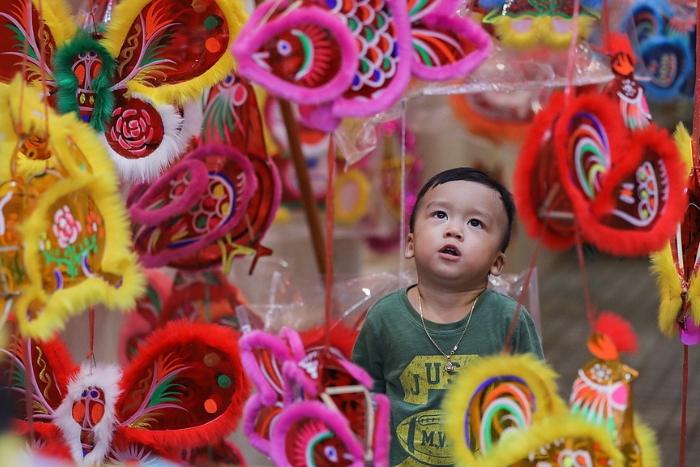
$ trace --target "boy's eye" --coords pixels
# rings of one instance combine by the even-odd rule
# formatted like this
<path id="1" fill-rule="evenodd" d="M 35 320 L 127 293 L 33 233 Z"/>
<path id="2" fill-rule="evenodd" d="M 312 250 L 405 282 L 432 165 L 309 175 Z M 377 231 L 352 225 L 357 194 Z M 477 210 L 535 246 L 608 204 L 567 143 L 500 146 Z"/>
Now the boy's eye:
<path id="1" fill-rule="evenodd" d="M 436 211 L 434 214 L 435 217 L 439 219 L 442 219 L 447 218 L 447 214 L 445 212 L 441 211 Z"/>
<path id="2" fill-rule="evenodd" d="M 475 227 L 480 227 L 483 225 L 482 222 L 477 219 L 472 219 L 468 221 L 468 223 L 469 225 Z"/>

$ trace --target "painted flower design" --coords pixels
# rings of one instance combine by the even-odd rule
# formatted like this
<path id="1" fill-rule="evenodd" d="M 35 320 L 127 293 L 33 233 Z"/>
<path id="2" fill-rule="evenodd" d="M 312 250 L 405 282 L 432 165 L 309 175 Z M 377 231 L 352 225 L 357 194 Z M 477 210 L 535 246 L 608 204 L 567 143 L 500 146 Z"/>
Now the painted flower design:
<path id="1" fill-rule="evenodd" d="M 97 234 L 99 238 L 104 238 L 104 231 L 103 220 L 101 216 L 95 211 L 90 211 L 86 218 L 86 229 L 89 235 Z"/>
<path id="2" fill-rule="evenodd" d="M 121 149 L 129 151 L 133 157 L 141 158 L 146 156 L 152 152 L 151 145 L 156 144 L 160 142 L 156 132 L 156 128 L 163 125 L 158 115 L 151 115 L 148 108 L 144 106 L 136 107 L 118 107 L 113 111 L 110 129 L 111 145 L 117 144 Z"/>
<path id="3" fill-rule="evenodd" d="M 69 245 L 75 243 L 79 234 L 82 230 L 82 227 L 79 221 L 75 220 L 68 206 L 64 205 L 63 207 L 58 209 L 54 215 L 53 232 L 57 239 L 60 248 L 65 248 Z"/>

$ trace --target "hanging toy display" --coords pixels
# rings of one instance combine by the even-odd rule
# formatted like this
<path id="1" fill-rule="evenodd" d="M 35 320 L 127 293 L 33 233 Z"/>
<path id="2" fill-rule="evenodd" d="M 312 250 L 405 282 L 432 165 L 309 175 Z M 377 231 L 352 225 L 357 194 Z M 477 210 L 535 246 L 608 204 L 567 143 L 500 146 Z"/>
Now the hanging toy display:
<path id="1" fill-rule="evenodd" d="M 301 338 L 295 331 L 285 328 L 278 337 L 261 331 L 254 331 L 241 338 L 242 359 L 258 392 L 246 404 L 244 412 L 244 430 L 252 446 L 270 456 L 276 466 L 311 467 L 321 465 L 347 465 L 354 467 L 366 465 L 388 466 L 388 431 L 389 401 L 383 394 L 371 394 L 372 380 L 363 370 L 346 360 L 342 354 L 325 347 L 305 350 Z"/>
<path id="2" fill-rule="evenodd" d="M 686 129 L 680 123 L 676 130 L 675 137 L 680 151 L 689 168 L 686 191 L 688 198 L 684 214 L 675 234 L 661 250 L 651 255 L 652 270 L 657 277 L 660 300 L 658 322 L 661 332 L 668 337 L 673 337 L 678 331 L 681 342 L 686 345 L 694 345 L 700 342 L 700 281 L 697 280 L 700 242 L 700 219 L 698 207 L 700 203 L 700 161 L 692 155 L 691 138 Z"/>
<path id="3" fill-rule="evenodd" d="M 386 110 L 398 100 L 406 90 L 411 74 L 425 81 L 441 81 L 465 76 L 472 71 L 487 57 L 490 46 L 489 36 L 470 20 L 457 15 L 458 2 L 454 0 L 437 0 L 420 3 L 387 0 L 373 4 L 359 4 L 355 2 L 335 2 L 319 4 L 267 1 L 259 5 L 234 42 L 232 51 L 237 60 L 239 72 L 275 95 L 306 106 L 302 111 L 307 125 L 320 130 L 333 131 L 344 117 L 368 117 Z"/>
<path id="4" fill-rule="evenodd" d="M 462 370 L 450 386 L 443 402 L 445 416 L 444 429 L 453 446 L 455 464 L 460 467 L 521 467 L 532 466 L 623 467 L 623 456 L 612 442 L 604 429 L 568 414 L 566 404 L 557 394 L 554 371 L 530 354 L 519 355 L 501 355 L 478 359 Z"/>
<path id="5" fill-rule="evenodd" d="M 595 358 L 584 365 L 578 372 L 578 376 L 574 381 L 570 399 L 571 413 L 608 432 L 610 439 L 625 457 L 625 465 L 642 465 L 646 467 L 659 467 L 659 454 L 652 430 L 644 425 L 634 413 L 632 383 L 639 376 L 637 371 L 620 362 L 619 352 L 637 352 L 638 346 L 637 338 L 630 324 L 621 317 L 610 312 L 602 312 L 597 318 L 587 346 Z"/>
<path id="6" fill-rule="evenodd" d="M 520 49 L 530 49 L 541 46 L 557 49 L 564 49 L 570 45 L 572 40 L 575 1 L 571 0 L 476 0 L 470 7 L 481 16 L 481 21 L 504 46 Z M 577 29 L 577 41 L 587 39 L 600 15 L 603 0 L 581 0 Z"/>
<path id="7" fill-rule="evenodd" d="M 142 292 L 143 277 L 138 270 L 131 245 L 124 205 L 118 191 L 116 173 L 103 147 L 92 130 L 72 115 L 58 116 L 43 102 L 37 90 L 29 88 L 18 78 L 10 85 L 0 85 L 0 183 L 0 216 L 2 252 L 2 281 L 5 317 L 13 308 L 22 333 L 39 339 L 49 337 L 54 330 L 62 329 L 67 318 L 99 303 L 113 309 L 125 310 L 134 307 L 136 297 Z"/>
<path id="8" fill-rule="evenodd" d="M 684 187 L 686 171 L 675 144 L 666 131 L 650 124 L 648 128 L 631 132 L 626 127 L 615 100 L 595 93 L 584 93 L 567 100 L 563 93 L 555 93 L 544 110 L 537 115 L 531 131 L 520 153 L 515 171 L 514 197 L 529 236 L 542 239 L 544 245 L 555 250 L 574 246 L 579 230 L 582 239 L 611 254 L 628 256 L 643 255 L 659 250 L 671 237 L 685 207 Z"/>
<path id="9" fill-rule="evenodd" d="M 677 98 L 692 98 L 694 91 L 695 69 L 695 37 L 696 33 L 695 8 L 686 3 L 680 2 L 671 3 L 664 0 L 638 0 L 633 3 L 623 24 L 630 24 L 634 27 L 640 50 L 640 55 L 647 71 L 652 79 L 644 84 L 650 100 L 658 102 L 669 102 Z"/>
<path id="10" fill-rule="evenodd" d="M 216 324 L 169 323 L 164 329 L 152 334 L 129 366 L 123 369 L 110 365 L 85 363 L 80 367 L 74 365 L 63 343 L 57 338 L 40 344 L 30 339 L 24 340 L 15 335 L 8 349 L 0 350 L 4 388 L 12 388 L 11 411 L 18 425 L 26 435 L 29 429 L 24 398 L 29 396 L 33 399 L 32 428 L 39 444 L 56 443 L 63 446 L 77 464 L 83 466 L 99 465 L 104 461 L 120 464 L 143 460 L 154 455 L 180 460 L 184 450 L 206 445 L 228 436 L 235 430 L 244 402 L 250 393 L 250 385 L 242 367 L 235 332 Z"/>
<path id="11" fill-rule="evenodd" d="M 252 86 L 232 73 L 207 94 L 203 132 L 194 149 L 152 184 L 142 183 L 132 187 L 128 200 L 129 210 L 133 223 L 134 245 L 146 267 L 158 267 L 166 265 L 180 269 L 198 270 L 222 265 L 227 272 L 235 255 L 255 254 L 251 273 L 259 257 L 271 254 L 271 250 L 261 245 L 261 239 L 271 224 L 280 201 L 281 191 L 278 171 L 266 152 L 261 130 L 262 124 Z"/>
<path id="12" fill-rule="evenodd" d="M 221 80 L 233 68 L 233 60 L 228 51 L 246 16 L 240 3 L 215 0 L 200 3 L 187 0 L 122 0 L 114 8 L 105 31 L 79 29 L 70 13 L 68 5 L 61 0 L 7 0 L 0 5 L 0 80 L 8 81 L 20 72 L 26 81 L 46 88 L 53 104 L 62 113 L 73 112 L 99 132 L 122 179 L 130 181 L 150 180 L 156 177 L 180 156 L 193 136 L 200 132 L 201 114 L 195 103 L 185 103 L 199 97 L 205 88 Z M 185 105 L 184 114 L 179 105 Z"/>

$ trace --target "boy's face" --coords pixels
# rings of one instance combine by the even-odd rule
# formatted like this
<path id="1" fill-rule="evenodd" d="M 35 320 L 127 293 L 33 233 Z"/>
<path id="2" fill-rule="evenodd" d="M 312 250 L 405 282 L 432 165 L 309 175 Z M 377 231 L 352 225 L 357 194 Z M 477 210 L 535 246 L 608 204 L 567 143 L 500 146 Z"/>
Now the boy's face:
<path id="1" fill-rule="evenodd" d="M 416 215 L 414 231 L 408 235 L 405 253 L 406 259 L 414 258 L 419 276 L 440 281 L 449 281 L 464 287 L 480 285 L 487 280 L 488 274 L 499 275 L 505 262 L 506 256 L 500 249 L 508 223 L 505 208 L 498 192 L 480 183 L 468 181 L 453 181 L 436 186 L 428 191 L 420 202 Z"/>

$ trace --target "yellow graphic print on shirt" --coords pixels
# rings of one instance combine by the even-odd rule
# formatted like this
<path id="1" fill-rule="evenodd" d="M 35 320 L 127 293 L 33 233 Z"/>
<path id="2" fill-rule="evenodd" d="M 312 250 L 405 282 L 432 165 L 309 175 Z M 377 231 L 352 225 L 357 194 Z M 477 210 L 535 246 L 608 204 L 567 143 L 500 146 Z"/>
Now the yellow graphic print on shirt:
<path id="1" fill-rule="evenodd" d="M 414 414 L 403 420 L 397 425 L 397 434 L 399 441 L 403 448 L 410 457 L 401 462 L 400 467 L 422 466 L 426 463 L 433 465 L 450 465 L 454 463 L 451 456 L 452 450 L 443 430 L 441 421 L 442 411 L 438 409 L 431 409 Z M 448 373 L 444 368 L 446 361 L 445 356 L 416 356 L 401 374 L 400 379 L 404 392 L 404 402 L 419 405 L 427 404 L 430 398 L 438 397 L 437 393 L 432 395 L 430 391 L 446 390 L 458 375 L 460 368 L 466 367 L 471 361 L 480 358 L 475 355 L 455 355 L 452 360 L 455 371 Z"/>

